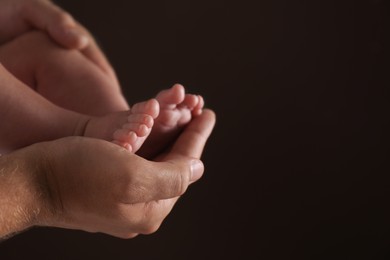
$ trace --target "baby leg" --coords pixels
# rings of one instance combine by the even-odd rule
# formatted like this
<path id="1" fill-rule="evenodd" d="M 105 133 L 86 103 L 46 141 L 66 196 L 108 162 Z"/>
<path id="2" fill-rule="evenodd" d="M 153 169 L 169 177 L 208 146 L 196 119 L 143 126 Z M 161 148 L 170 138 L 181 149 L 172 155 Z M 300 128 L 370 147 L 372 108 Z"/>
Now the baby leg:
<path id="1" fill-rule="evenodd" d="M 88 119 L 72 111 L 68 111 L 53 104 L 35 92 L 30 88 L 16 78 L 10 73 L 0 64 L 0 112 L 0 120 L 1 124 L 0 131 L 0 150 L 7 152 L 38 142 L 52 140 L 71 135 L 78 131 L 80 123 Z"/>
<path id="2" fill-rule="evenodd" d="M 41 95 L 55 104 L 66 109 L 93 116 L 101 116 L 109 113 L 128 110 L 129 107 L 121 92 L 119 84 L 103 72 L 100 68 L 90 61 L 78 51 L 65 49 L 59 46 L 55 43 L 43 33 L 37 31 L 24 34 L 0 48 L 0 60 L 9 71 L 26 84 L 31 87 Z"/>
<path id="3" fill-rule="evenodd" d="M 103 117 L 92 117 L 64 109 L 52 103 L 34 91 L 16 78 L 10 73 L 0 64 L 0 111 L 0 122 L 2 122 L 2 127 L 0 127 L 0 153 L 8 152 L 38 142 L 47 141 L 69 136 L 83 136 L 103 139 L 121 145 L 134 153 L 140 147 L 150 132 L 154 119 L 158 116 L 159 110 L 159 104 L 155 99 L 145 102 L 137 103 L 130 111 L 113 113 Z"/>

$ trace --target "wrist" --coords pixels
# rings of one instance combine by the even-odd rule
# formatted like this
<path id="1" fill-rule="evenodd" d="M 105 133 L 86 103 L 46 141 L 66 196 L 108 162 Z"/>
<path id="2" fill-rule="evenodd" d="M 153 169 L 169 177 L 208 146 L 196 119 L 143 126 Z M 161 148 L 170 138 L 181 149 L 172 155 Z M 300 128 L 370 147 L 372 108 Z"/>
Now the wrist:
<path id="1" fill-rule="evenodd" d="M 0 239 L 27 229 L 39 224 L 48 215 L 46 206 L 47 196 L 43 171 L 44 167 L 41 153 L 39 152 L 38 145 L 34 145 L 17 151 L 7 155 L 0 156 Z"/>

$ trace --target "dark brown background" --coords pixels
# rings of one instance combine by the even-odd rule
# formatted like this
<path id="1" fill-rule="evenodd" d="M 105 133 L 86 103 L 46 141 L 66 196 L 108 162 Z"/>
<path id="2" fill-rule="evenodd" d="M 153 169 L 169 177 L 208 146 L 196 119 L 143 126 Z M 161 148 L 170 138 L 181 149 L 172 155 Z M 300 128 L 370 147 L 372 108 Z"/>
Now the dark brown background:
<path id="1" fill-rule="evenodd" d="M 57 229 L 34 229 L 0 244 L 0 259 L 146 259 L 225 259 L 230 256 L 234 259 L 390 259 L 390 197 L 388 128 L 389 78 L 389 28 L 384 26 L 389 14 L 389 1 L 323 0 L 264 0 L 239 1 L 231 0 L 85 1 L 67 0 L 59 3 L 94 33 L 116 70 L 127 98 L 132 103 L 154 96 L 156 92 L 177 82 L 183 83 L 190 91 L 204 95 L 208 106 L 216 111 L 219 121 L 203 156 L 207 168 L 204 178 L 189 189 L 157 233 L 130 240 L 122 240 L 104 235 Z"/>

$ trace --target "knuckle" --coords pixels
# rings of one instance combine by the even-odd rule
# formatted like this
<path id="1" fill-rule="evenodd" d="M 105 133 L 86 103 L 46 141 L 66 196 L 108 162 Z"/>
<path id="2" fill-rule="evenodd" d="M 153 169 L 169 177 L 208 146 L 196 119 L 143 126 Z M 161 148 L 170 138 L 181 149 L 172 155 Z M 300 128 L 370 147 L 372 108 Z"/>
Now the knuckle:
<path id="1" fill-rule="evenodd" d="M 111 231 L 105 232 L 105 233 L 118 238 L 125 239 L 129 239 L 134 238 L 140 234 L 135 232 L 128 229 L 125 229 L 120 231 L 117 230 L 113 232 L 114 231 L 109 232 Z"/>
<path id="2" fill-rule="evenodd" d="M 174 178 L 172 182 L 172 190 L 173 190 L 175 194 L 173 195 L 177 195 L 179 196 L 184 194 L 187 188 L 188 178 L 186 178 L 186 175 L 178 174 L 177 178 Z"/>
<path id="3" fill-rule="evenodd" d="M 144 205 L 143 209 L 143 213 L 142 215 L 140 220 L 139 218 L 139 229 L 141 234 L 151 234 L 156 232 L 159 228 L 162 222 L 162 221 L 161 217 L 156 208 L 156 203 L 158 202 L 149 202 Z"/>
<path id="4" fill-rule="evenodd" d="M 154 233 L 160 228 L 161 224 L 162 223 L 149 223 L 145 224 L 142 228 L 141 233 L 145 235 L 153 234 Z"/>
<path id="5" fill-rule="evenodd" d="M 140 234 L 137 233 L 125 233 L 120 235 L 117 237 L 124 239 L 130 239 L 134 238 Z"/>
<path id="6" fill-rule="evenodd" d="M 150 225 L 152 226 L 148 226 L 146 230 L 144 232 L 145 235 L 153 234 L 153 233 L 157 232 L 160 226 L 161 225 Z"/>

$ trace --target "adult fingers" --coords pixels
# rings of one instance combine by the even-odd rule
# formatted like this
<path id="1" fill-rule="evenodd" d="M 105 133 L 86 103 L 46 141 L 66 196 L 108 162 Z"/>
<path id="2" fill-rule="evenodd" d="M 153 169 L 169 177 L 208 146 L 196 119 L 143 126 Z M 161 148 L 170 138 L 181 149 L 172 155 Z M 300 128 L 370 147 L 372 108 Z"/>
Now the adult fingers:
<path id="1" fill-rule="evenodd" d="M 129 189 L 135 192 L 129 195 L 129 207 L 134 207 L 138 202 L 142 202 L 142 213 L 139 219 L 135 232 L 145 234 L 149 234 L 157 231 L 163 221 L 172 209 L 180 195 L 184 193 L 190 183 L 195 181 L 202 176 L 204 169 L 203 164 L 199 159 L 205 144 L 215 124 L 215 115 L 211 110 L 206 110 L 201 116 L 195 118 L 178 139 L 170 153 L 165 156 L 160 158 L 161 162 L 144 161 L 149 162 L 148 167 L 144 168 L 141 179 L 147 182 L 136 181 L 135 189 Z M 136 197 L 137 201 L 132 200 Z M 138 156 L 137 158 L 144 160 Z"/>
<path id="2" fill-rule="evenodd" d="M 84 49 L 89 43 L 89 38 L 77 24 L 71 15 L 60 8 L 51 2 L 46 0 L 41 0 L 37 1 L 26 1 L 21 7 L 21 14 L 26 23 L 38 29 L 47 31 L 52 38 L 57 42 L 67 48 Z"/>
<path id="3" fill-rule="evenodd" d="M 203 163 L 199 160 L 207 140 L 210 135 L 215 124 L 215 114 L 210 110 L 205 110 L 201 115 L 195 118 L 179 137 L 168 154 L 166 154 L 157 159 L 160 162 L 150 162 L 149 171 L 147 175 L 153 177 L 146 178 L 148 187 L 142 189 L 150 192 L 145 192 L 146 198 L 144 197 L 142 201 L 147 201 L 167 199 L 181 196 L 186 190 L 189 184 L 198 180 L 203 175 L 204 169 Z"/>
<path id="4" fill-rule="evenodd" d="M 116 223 L 115 228 L 110 227 L 106 232 L 118 237 L 127 238 L 131 238 L 132 235 L 137 234 L 149 234 L 155 232 L 160 226 L 163 221 L 170 212 L 178 198 L 173 199 L 164 200 L 145 202 L 147 203 L 128 204 L 124 204 L 120 206 L 120 213 L 115 215 L 121 216 Z"/>
<path id="5" fill-rule="evenodd" d="M 107 59 L 100 49 L 90 33 L 81 25 L 68 13 L 48 0 L 39 0 L 37 1 L 27 1 L 21 8 L 22 16 L 26 23 L 35 28 L 46 31 L 56 42 L 66 48 L 81 50 L 83 54 L 100 68 L 118 84 L 118 81 L 114 71 Z"/>
<path id="6" fill-rule="evenodd" d="M 186 128 L 182 134 L 177 139 L 169 153 L 162 158 L 164 160 L 178 156 L 200 159 L 202 153 L 205 145 L 214 127 L 216 121 L 216 117 L 214 112 L 210 110 L 205 109 L 202 114 L 194 118 Z"/>
<path id="7" fill-rule="evenodd" d="M 201 155 L 207 140 L 210 135 L 215 124 L 216 117 L 213 111 L 209 110 L 205 110 L 202 114 L 194 119 L 181 135 L 175 143 L 171 151 L 165 158 L 166 162 L 174 165 L 176 170 L 160 171 L 158 173 L 161 190 L 155 194 L 157 199 L 148 203 L 144 206 L 143 221 L 138 232 L 142 234 L 150 234 L 156 232 L 159 228 L 163 221 L 170 212 L 181 195 L 185 192 L 189 184 L 199 179 L 202 175 L 204 171 L 204 167 L 201 161 L 197 160 Z M 182 165 L 182 170 L 179 171 L 178 165 Z M 189 163 L 190 168 L 187 167 Z M 164 169 L 170 169 L 168 167 Z"/>
<path id="8" fill-rule="evenodd" d="M 144 229 L 139 231 L 142 234 L 150 234 L 156 232 L 160 227 L 165 218 L 168 216 L 175 204 L 178 199 L 178 197 L 172 199 L 162 200 L 156 202 L 147 207 L 145 212 L 144 213 L 145 216 L 144 221 L 144 226 L 143 224 Z"/>

